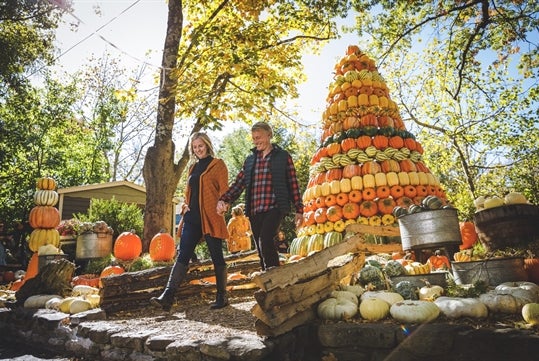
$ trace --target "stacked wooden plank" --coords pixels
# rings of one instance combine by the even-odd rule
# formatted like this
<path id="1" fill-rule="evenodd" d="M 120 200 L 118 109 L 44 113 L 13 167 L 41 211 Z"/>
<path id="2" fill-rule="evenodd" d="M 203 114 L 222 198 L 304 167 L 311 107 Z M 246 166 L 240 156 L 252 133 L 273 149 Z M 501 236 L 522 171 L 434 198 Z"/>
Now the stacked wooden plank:
<path id="1" fill-rule="evenodd" d="M 149 299 L 160 294 L 168 279 L 171 266 L 153 268 L 136 272 L 129 272 L 102 279 L 103 286 L 100 290 L 101 301 L 99 306 L 108 313 L 114 313 L 120 311 L 139 309 L 149 305 Z M 207 261 L 191 264 L 187 277 L 187 282 L 178 289 L 176 297 L 180 299 L 204 293 L 215 293 L 215 282 L 213 266 L 210 260 Z M 246 276 L 227 281 L 229 291 L 257 288 L 248 275 L 255 271 L 260 270 L 260 263 L 256 250 L 245 253 L 237 254 L 226 257 L 229 275 L 234 274 Z"/>
<path id="2" fill-rule="evenodd" d="M 392 236 L 398 235 L 398 228 L 392 227 L 383 228 L 360 225 L 350 225 L 348 231 L 357 233 L 340 243 L 316 253 L 297 262 L 286 264 L 280 267 L 268 270 L 253 278 L 253 282 L 261 289 L 254 293 L 257 304 L 250 310 L 257 319 L 255 324 L 258 334 L 266 336 L 277 336 L 285 333 L 296 327 L 312 321 L 316 318 L 316 305 L 322 300 L 328 297 L 342 283 L 348 283 L 364 264 L 366 254 L 401 251 L 401 244 L 365 244 L 364 233 Z"/>

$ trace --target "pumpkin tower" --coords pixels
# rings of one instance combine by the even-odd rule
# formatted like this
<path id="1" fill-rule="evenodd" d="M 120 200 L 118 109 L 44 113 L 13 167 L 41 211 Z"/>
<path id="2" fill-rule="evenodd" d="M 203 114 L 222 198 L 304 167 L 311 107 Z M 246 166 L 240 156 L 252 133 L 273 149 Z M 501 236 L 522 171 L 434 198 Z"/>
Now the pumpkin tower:
<path id="1" fill-rule="evenodd" d="M 335 66 L 335 76 L 329 87 L 327 106 L 322 116 L 322 134 L 319 147 L 312 157 L 309 182 L 303 196 L 305 206 L 304 223 L 291 245 L 291 253 L 303 255 L 319 250 L 340 241 L 346 225 L 357 222 L 374 226 L 397 226 L 394 208 L 406 209 L 414 205 L 419 205 L 429 196 L 436 196 L 438 201 L 446 204 L 446 196 L 438 180 L 430 171 L 422 160 L 423 149 L 412 133 L 406 130 L 396 104 L 391 98 L 386 82 L 379 72 L 373 60 L 356 46 L 352 44 Z"/>

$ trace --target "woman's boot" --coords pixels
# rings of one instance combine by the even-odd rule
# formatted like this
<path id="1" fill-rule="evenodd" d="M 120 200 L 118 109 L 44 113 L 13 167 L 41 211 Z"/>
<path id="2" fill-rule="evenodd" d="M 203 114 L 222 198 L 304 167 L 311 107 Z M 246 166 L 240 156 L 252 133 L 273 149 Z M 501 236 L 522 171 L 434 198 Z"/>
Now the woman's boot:
<path id="1" fill-rule="evenodd" d="M 221 265 L 219 266 L 215 266 L 216 286 L 217 289 L 216 300 L 215 302 L 211 303 L 210 308 L 213 309 L 219 309 L 224 307 L 228 305 L 228 301 L 226 288 L 227 284 L 227 265 Z"/>
<path id="2" fill-rule="evenodd" d="M 175 262 L 170 274 L 167 284 L 162 294 L 158 297 L 152 297 L 149 302 L 154 306 L 162 309 L 167 312 L 169 312 L 173 304 L 176 291 L 181 283 L 185 280 L 188 269 L 189 267 L 179 262 Z"/>

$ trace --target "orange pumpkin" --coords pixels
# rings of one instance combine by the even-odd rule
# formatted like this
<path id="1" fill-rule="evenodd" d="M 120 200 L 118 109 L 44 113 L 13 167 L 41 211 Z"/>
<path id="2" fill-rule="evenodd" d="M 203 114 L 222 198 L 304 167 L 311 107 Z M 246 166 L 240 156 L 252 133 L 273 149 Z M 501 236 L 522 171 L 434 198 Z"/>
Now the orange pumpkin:
<path id="1" fill-rule="evenodd" d="M 325 196 L 320 196 L 315 199 L 315 208 L 320 208 L 325 206 Z"/>
<path id="2" fill-rule="evenodd" d="M 343 211 L 341 206 L 337 205 L 333 205 L 333 206 L 327 208 L 326 214 L 327 220 L 332 221 L 330 222 L 335 222 L 342 219 L 343 217 Z"/>
<path id="3" fill-rule="evenodd" d="M 341 141 L 341 149 L 343 153 L 346 153 L 347 151 L 356 147 L 356 142 L 354 138 L 346 138 Z"/>
<path id="4" fill-rule="evenodd" d="M 378 210 L 383 214 L 391 214 L 396 205 L 395 199 L 388 197 L 384 198 L 380 198 L 377 203 Z"/>
<path id="5" fill-rule="evenodd" d="M 142 242 L 139 236 L 134 233 L 134 231 L 129 232 L 122 232 L 117 238 L 114 244 L 113 253 L 115 257 L 121 260 L 126 261 L 132 260 L 136 258 L 141 254 L 142 250 Z"/>
<path id="6" fill-rule="evenodd" d="M 407 208 L 411 205 L 415 203 L 414 202 L 411 198 L 404 196 L 401 197 L 396 199 L 396 205 L 402 207 Z"/>
<path id="7" fill-rule="evenodd" d="M 36 206 L 30 211 L 29 218 L 29 223 L 32 228 L 37 229 L 37 228 L 48 229 L 56 228 L 60 223 L 60 214 L 57 208 L 50 206 Z"/>
<path id="8" fill-rule="evenodd" d="M 417 196 L 417 190 L 415 186 L 411 185 L 407 185 L 403 187 L 404 189 L 404 194 L 406 197 L 413 198 Z"/>
<path id="9" fill-rule="evenodd" d="M 381 168 L 380 164 L 375 161 L 368 161 L 364 163 L 361 168 L 362 172 L 362 175 L 369 174 L 375 174 L 381 172 Z"/>
<path id="10" fill-rule="evenodd" d="M 356 140 L 357 147 L 361 149 L 365 149 L 370 146 L 372 145 L 372 139 L 371 137 L 366 135 L 359 136 Z"/>
<path id="11" fill-rule="evenodd" d="M 416 146 L 417 142 L 412 138 L 404 138 L 404 146 L 410 150 L 416 150 Z"/>
<path id="12" fill-rule="evenodd" d="M 361 53 L 360 48 L 356 45 L 349 45 L 347 46 L 346 55 L 356 54 L 360 54 Z"/>
<path id="13" fill-rule="evenodd" d="M 389 146 L 390 146 L 397 149 L 404 147 L 404 141 L 402 137 L 398 136 L 392 136 L 389 140 Z"/>
<path id="14" fill-rule="evenodd" d="M 376 148 L 381 150 L 387 148 L 389 144 L 389 139 L 387 136 L 381 135 L 377 135 L 373 137 L 373 144 Z"/>
<path id="15" fill-rule="evenodd" d="M 380 186 L 376 187 L 376 196 L 379 198 L 386 198 L 390 196 L 390 187 L 386 186 Z"/>
<path id="16" fill-rule="evenodd" d="M 149 252 L 151 260 L 156 261 L 170 261 L 174 258 L 176 251 L 176 247 L 174 238 L 164 230 L 162 230 L 154 236 L 150 242 Z"/>
<path id="17" fill-rule="evenodd" d="M 359 190 L 352 190 L 348 195 L 350 203 L 351 202 L 353 202 L 358 203 L 362 201 L 362 192 Z"/>
<path id="18" fill-rule="evenodd" d="M 539 258 L 527 258 L 525 259 L 524 260 L 524 269 L 525 269 L 528 276 L 528 280 L 535 283 L 539 283 Z"/>
<path id="19" fill-rule="evenodd" d="M 413 172 L 417 171 L 417 170 L 416 166 L 412 160 L 408 159 L 404 159 L 400 161 L 399 164 L 401 171 L 408 172 Z"/>
<path id="20" fill-rule="evenodd" d="M 388 127 L 392 128 L 394 127 L 394 123 L 393 119 L 389 116 L 378 116 L 378 124 L 380 128 L 384 127 Z M 380 89 L 375 89 L 374 92 L 376 94 L 380 97 L 385 96 L 385 92 Z"/>
<path id="21" fill-rule="evenodd" d="M 336 204 L 337 202 L 336 197 L 337 196 L 333 194 L 329 194 L 329 195 L 325 197 L 324 205 L 321 207 L 329 207 Z"/>
<path id="22" fill-rule="evenodd" d="M 94 287 L 99 287 L 100 277 L 98 274 L 81 274 L 83 275 L 79 275 L 72 278 L 71 283 L 73 286 L 80 285 L 84 285 Z"/>
<path id="23" fill-rule="evenodd" d="M 99 287 L 103 287 L 102 280 L 103 278 L 124 273 L 126 271 L 120 266 L 115 265 L 111 265 L 106 267 L 101 271 L 99 278 Z"/>
<path id="24" fill-rule="evenodd" d="M 404 190 L 402 186 L 397 184 L 398 185 L 391 186 L 390 189 L 390 195 L 395 199 L 397 199 L 403 196 L 404 196 Z"/>
<path id="25" fill-rule="evenodd" d="M 381 167 L 381 169 L 384 173 L 393 172 L 397 173 L 401 171 L 400 167 L 399 162 L 393 159 L 387 159 L 389 160 L 384 160 L 380 163 Z"/>
<path id="26" fill-rule="evenodd" d="M 341 206 L 341 207 L 348 203 L 349 199 L 348 193 L 340 192 L 342 193 L 337 194 L 336 197 L 336 201 L 337 205 Z"/>
<path id="27" fill-rule="evenodd" d="M 324 223 L 327 221 L 327 217 L 326 213 L 327 209 L 326 207 L 321 207 L 323 208 L 318 208 L 315 212 L 314 217 L 315 221 L 317 224 Z"/>
<path id="28" fill-rule="evenodd" d="M 376 197 L 376 192 L 374 188 L 369 188 L 371 187 L 363 189 L 362 194 L 363 201 L 364 200 L 369 201 L 375 199 Z"/>
<path id="29" fill-rule="evenodd" d="M 427 187 L 424 185 L 417 185 L 416 188 L 416 192 L 417 196 L 419 196 L 424 197 L 428 195 L 427 191 Z"/>
<path id="30" fill-rule="evenodd" d="M 342 176 L 345 178 L 352 178 L 352 177 L 357 175 L 361 175 L 361 166 L 358 164 L 347 164 L 349 165 L 344 166 L 342 172 Z"/>
<path id="31" fill-rule="evenodd" d="M 426 165 L 421 161 L 419 161 L 415 163 L 417 170 L 417 171 L 421 172 L 430 173 L 430 171 Z"/>
<path id="32" fill-rule="evenodd" d="M 369 217 L 373 216 L 378 212 L 378 208 L 376 203 L 370 200 L 366 200 L 368 201 L 363 201 L 360 205 L 360 214 L 365 217 Z"/>
<path id="33" fill-rule="evenodd" d="M 476 231 L 474 223 L 469 221 L 461 222 L 460 221 L 459 225 L 462 243 L 463 244 L 458 247 L 462 250 L 472 248 L 478 239 L 478 235 Z"/>
<path id="34" fill-rule="evenodd" d="M 38 253 L 34 252 L 31 257 L 28 263 L 27 269 L 25 275 L 25 280 L 33 278 L 38 274 L 39 270 L 38 263 L 39 265 L 39 260 Z"/>
<path id="35" fill-rule="evenodd" d="M 333 180 L 338 180 L 342 179 L 342 168 L 334 168 L 336 169 L 331 169 L 326 171 L 325 174 L 326 182 L 330 182 Z"/>
<path id="36" fill-rule="evenodd" d="M 342 208 L 343 217 L 347 219 L 356 219 L 360 214 L 360 205 L 354 202 L 347 202 Z"/>
<path id="37" fill-rule="evenodd" d="M 327 155 L 331 157 L 333 155 L 341 152 L 341 147 L 340 143 L 332 143 L 326 146 L 327 151 Z"/>
<path id="38" fill-rule="evenodd" d="M 450 263 L 447 257 L 441 254 L 440 250 L 436 250 L 434 255 L 431 256 L 426 262 L 430 265 L 431 271 L 434 271 L 442 269 L 450 269 L 451 267 Z"/>
<path id="39" fill-rule="evenodd" d="M 314 224 L 316 223 L 314 217 L 315 211 L 311 210 L 312 211 L 305 212 L 304 215 L 304 224 L 305 226 L 309 226 Z"/>
<path id="40" fill-rule="evenodd" d="M 366 114 L 361 117 L 360 121 L 362 126 L 372 126 L 377 127 L 378 125 L 378 121 L 377 117 L 373 114 Z M 372 88 L 368 87 L 370 89 L 362 89 L 367 87 L 363 87 L 359 89 L 361 93 L 369 93 L 369 91 L 372 95 Z"/>

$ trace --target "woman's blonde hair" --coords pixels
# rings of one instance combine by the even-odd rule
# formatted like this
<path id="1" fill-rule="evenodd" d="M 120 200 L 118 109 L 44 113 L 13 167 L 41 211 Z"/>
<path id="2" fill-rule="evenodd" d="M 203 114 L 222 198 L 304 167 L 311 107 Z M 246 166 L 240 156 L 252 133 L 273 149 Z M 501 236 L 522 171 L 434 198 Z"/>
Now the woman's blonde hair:
<path id="1" fill-rule="evenodd" d="M 239 216 L 244 214 L 243 208 L 239 206 L 235 206 L 237 207 L 233 207 L 231 212 L 233 216 Z"/>
<path id="2" fill-rule="evenodd" d="M 215 153 L 213 145 L 209 137 L 206 133 L 200 132 L 196 132 L 191 135 L 190 140 L 189 150 L 192 157 L 196 157 L 195 156 L 192 145 L 193 141 L 197 139 L 201 139 L 206 145 L 208 150 L 208 154 L 213 157 L 215 157 Z"/>

